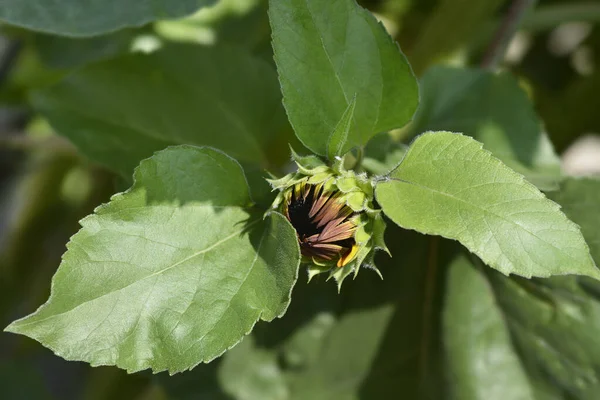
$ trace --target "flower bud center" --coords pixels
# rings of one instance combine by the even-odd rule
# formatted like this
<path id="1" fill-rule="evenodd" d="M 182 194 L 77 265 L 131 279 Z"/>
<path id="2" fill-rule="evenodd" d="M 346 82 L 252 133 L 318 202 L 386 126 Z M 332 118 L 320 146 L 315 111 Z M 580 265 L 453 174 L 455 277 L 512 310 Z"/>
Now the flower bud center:
<path id="1" fill-rule="evenodd" d="M 328 261 L 337 259 L 343 260 L 345 255 L 351 252 L 355 243 L 354 234 L 356 230 L 356 224 L 350 219 L 354 214 L 351 208 L 340 200 L 340 192 L 325 192 L 322 184 L 314 185 L 303 182 L 294 186 L 287 196 L 283 206 L 283 212 L 295 229 L 303 255 L 322 261 Z"/>

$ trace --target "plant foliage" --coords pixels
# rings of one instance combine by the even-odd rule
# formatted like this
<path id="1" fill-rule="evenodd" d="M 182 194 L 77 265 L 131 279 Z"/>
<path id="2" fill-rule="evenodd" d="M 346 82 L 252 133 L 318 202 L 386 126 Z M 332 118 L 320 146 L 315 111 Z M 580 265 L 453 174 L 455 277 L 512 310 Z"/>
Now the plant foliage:
<path id="1" fill-rule="evenodd" d="M 551 131 L 537 114 L 530 82 L 490 68 L 476 68 L 467 56 L 456 66 L 432 65 L 461 46 L 472 57 L 480 57 L 477 41 L 490 41 L 491 51 L 503 41 L 485 37 L 464 43 L 476 30 L 483 32 L 499 1 L 465 10 L 465 0 L 444 0 L 428 21 L 419 21 L 427 7 L 381 6 L 382 19 L 353 0 L 316 0 L 42 1 L 0 0 L 0 20 L 15 26 L 7 30 L 24 49 L 0 94 L 2 105 L 16 104 L 27 110 L 27 140 L 16 144 L 37 148 L 29 157 L 29 177 L 7 204 L 20 204 L 5 227 L 0 213 L 0 257 L 3 277 L 0 312 L 8 332 L 28 336 L 66 360 L 139 372 L 181 374 L 154 378 L 142 373 L 113 380 L 114 390 L 125 396 L 146 384 L 157 398 L 274 399 L 591 399 L 600 397 L 600 270 L 600 181 L 594 177 L 576 178 L 564 173 Z M 25 283 L 34 276 L 37 287 L 51 287 L 46 303 L 39 292 L 13 306 L 12 295 L 33 292 Z M 413 43 L 404 35 L 422 24 L 423 33 L 407 58 L 396 41 Z M 29 246 L 68 242 L 63 255 L 32 251 Z M 12 378 L 30 370 L 17 366 L 5 383 L 8 392 L 25 385 Z M 109 389 L 111 379 L 97 371 L 96 383 Z M 393 23 L 406 13 L 415 18 L 401 27 Z M 450 28 L 463 15 L 465 24 L 452 33 Z M 523 26 L 549 23 L 524 19 Z"/>

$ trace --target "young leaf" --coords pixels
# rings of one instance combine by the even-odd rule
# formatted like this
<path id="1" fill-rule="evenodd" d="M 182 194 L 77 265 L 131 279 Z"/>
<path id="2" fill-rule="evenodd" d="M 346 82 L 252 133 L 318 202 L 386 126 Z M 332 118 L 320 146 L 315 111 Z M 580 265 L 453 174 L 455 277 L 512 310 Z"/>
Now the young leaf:
<path id="1" fill-rule="evenodd" d="M 0 3 L 0 19 L 9 24 L 24 27 L 28 29 L 66 36 L 91 36 L 113 31 L 129 26 L 140 26 L 155 20 L 182 17 L 193 12 L 202 7 L 214 4 L 216 0 L 181 0 L 177 1 L 161 0 L 150 2 L 131 0 L 64 0 L 56 2 L 49 2 L 45 0 L 5 0 Z"/>
<path id="2" fill-rule="evenodd" d="M 255 163 L 265 167 L 281 158 L 288 159 L 284 152 L 267 151 L 267 146 L 273 146 L 286 123 L 275 72 L 267 63 L 235 47 L 204 48 L 190 45 L 169 46 L 152 54 L 133 54 L 89 66 L 78 71 L 58 84 L 35 94 L 33 98 L 34 105 L 48 119 L 55 130 L 69 139 L 89 158 L 129 177 L 138 162 L 169 145 L 178 144 L 210 145 L 224 151 L 243 163 Z M 287 142 L 281 146 L 287 150 Z"/>
<path id="3" fill-rule="evenodd" d="M 348 135 L 352 125 L 356 103 L 356 96 L 354 96 L 352 101 L 342 116 L 331 135 L 327 145 L 327 153 L 330 160 L 333 160 L 336 156 L 344 155 L 344 147 L 348 139 Z"/>
<path id="4" fill-rule="evenodd" d="M 273 213 L 265 220 L 251 209 L 251 200 L 243 171 L 233 159 L 215 149 L 181 146 L 167 149 L 142 162 L 136 170 L 134 186 L 126 192 L 114 196 L 110 202 L 82 221 L 82 229 L 72 238 L 54 279 L 49 300 L 33 314 L 11 324 L 6 330 L 32 337 L 65 359 L 85 361 L 93 365 L 115 365 L 131 372 L 149 368 L 156 372 L 166 370 L 172 373 L 188 370 L 201 362 L 209 362 L 240 341 L 259 319 L 268 321 L 284 314 L 290 300 L 290 292 L 296 279 L 300 256 L 294 229 L 281 214 Z"/>
<path id="5" fill-rule="evenodd" d="M 403 228 L 416 230 L 422 233 L 438 235 L 459 241 L 489 265 L 505 274 L 515 274 L 527 277 L 535 276 L 546 277 L 559 274 L 580 274 L 600 278 L 600 273 L 594 263 L 578 226 L 566 218 L 557 204 L 549 200 L 533 186 L 482 148 L 482 144 L 464 135 L 447 132 L 429 132 L 420 136 L 413 142 L 401 164 L 390 174 L 389 179 L 378 183 L 376 189 L 376 197 L 385 214 Z"/>
<path id="6" fill-rule="evenodd" d="M 524 175 L 531 182 L 543 190 L 557 189 L 561 174 L 560 161 L 553 148 L 532 105 L 525 92 L 511 75 L 505 73 L 499 74 L 484 70 L 463 68 L 435 67 L 428 70 L 420 80 L 421 102 L 410 131 L 416 134 L 429 130 L 446 130 L 460 132 L 470 136 L 483 143 L 484 148 L 490 151 L 503 162 Z"/>
<path id="7" fill-rule="evenodd" d="M 317 154 L 326 155 L 329 139 L 356 95 L 353 120 L 340 153 L 344 153 L 353 147 L 363 145 L 376 133 L 400 127 L 410 121 L 418 103 L 418 87 L 414 76 L 405 58 L 383 27 L 369 12 L 358 6 L 354 0 L 271 0 L 269 13 L 273 34 L 273 48 L 288 117 L 298 137 L 304 145 Z"/>

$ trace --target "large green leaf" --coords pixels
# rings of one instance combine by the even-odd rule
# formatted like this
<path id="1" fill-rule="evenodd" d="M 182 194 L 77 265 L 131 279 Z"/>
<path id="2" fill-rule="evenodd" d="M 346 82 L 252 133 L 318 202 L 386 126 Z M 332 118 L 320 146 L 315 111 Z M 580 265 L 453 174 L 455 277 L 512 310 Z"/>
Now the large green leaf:
<path id="1" fill-rule="evenodd" d="M 597 340 L 600 330 L 600 283 L 589 278 L 571 276 L 529 280 L 505 277 L 490 269 L 482 270 L 478 259 L 459 255 L 449 268 L 445 297 L 444 320 L 444 343 L 450 387 L 449 398 L 463 400 L 544 399 L 594 399 L 600 397 L 600 346 Z M 592 179 L 567 179 L 561 186 L 561 190 L 552 194 L 552 198 L 559 202 L 567 215 L 580 225 L 594 257 L 600 257 L 597 204 L 600 199 L 600 182 Z"/>
<path id="2" fill-rule="evenodd" d="M 460 254 L 449 268 L 445 297 L 444 322 L 444 340 L 450 387 L 450 398 L 463 400 L 528 399 L 594 399 L 600 396 L 600 346 L 597 339 L 600 334 L 600 283 L 589 278 L 571 276 L 529 280 L 505 277 L 490 269 L 482 270 L 478 260 Z M 600 199 L 600 182 L 592 179 L 568 179 L 563 183 L 560 192 L 552 192 L 552 197 L 561 204 L 566 214 L 582 226 L 582 231 L 591 248 L 593 257 L 600 257 L 597 204 Z"/>
<path id="3" fill-rule="evenodd" d="M 6 330 L 34 338 L 66 359 L 87 361 L 93 365 L 116 365 L 131 372 L 149 368 L 155 371 L 179 372 L 215 358 L 234 345 L 251 330 L 258 319 L 271 320 L 285 313 L 296 277 L 299 260 L 299 250 L 294 230 L 284 217 L 275 213 L 265 220 L 251 208 L 251 200 L 243 171 L 233 159 L 214 149 L 182 146 L 167 149 L 142 162 L 136 171 L 134 186 L 125 193 L 119 194 L 82 221 L 82 228 L 70 241 L 62 262 L 53 280 L 50 299 L 33 314 L 11 324 Z"/>
<path id="4" fill-rule="evenodd" d="M 140 26 L 154 20 L 181 17 L 191 13 L 204 6 L 213 4 L 216 0 L 156 0 L 151 2 L 132 0 L 66 0 L 58 1 L 36 0 L 1 0 L 0 5 L 0 19 L 7 23 L 24 27 L 28 29 L 69 36 L 90 36 L 117 30 L 129 26 Z"/>
<path id="5" fill-rule="evenodd" d="M 484 147 L 506 164 L 524 175 L 530 181 L 543 190 L 557 188 L 557 183 L 560 179 L 560 161 L 542 127 L 541 123 L 524 91 L 513 77 L 506 73 L 498 74 L 485 70 L 443 67 L 435 67 L 428 70 L 420 80 L 421 102 L 411 129 L 416 135 L 428 130 L 444 130 L 460 132 L 473 137 L 483 143 Z"/>
<path id="6" fill-rule="evenodd" d="M 418 103 L 418 87 L 413 74 L 406 60 L 395 43 L 371 14 L 357 5 L 354 0 L 271 0 L 270 5 L 270 17 L 273 34 L 273 48 L 288 117 L 299 139 L 315 153 L 326 155 L 329 139 L 339 125 L 348 109 L 354 108 L 353 118 L 347 132 L 342 135 L 343 143 L 336 134 L 334 149 L 340 155 L 355 146 L 362 146 L 376 133 L 403 126 L 412 118 Z M 356 104 L 350 107 L 355 98 Z"/>
<path id="7" fill-rule="evenodd" d="M 557 277 L 528 280 L 516 277 L 510 278 L 488 269 L 485 273 L 463 257 L 450 268 L 444 319 L 444 340 L 451 384 L 451 398 L 459 400 L 548 399 L 597 399 L 600 395 L 600 346 L 597 339 L 600 332 L 600 284 L 586 277 Z"/>
<path id="8" fill-rule="evenodd" d="M 67 137 L 88 157 L 129 177 L 139 161 L 171 144 L 189 144 L 210 145 L 226 152 L 243 163 L 256 163 L 266 168 L 271 162 L 287 159 L 287 145 L 285 135 L 278 135 L 285 127 L 285 116 L 275 73 L 267 63 L 235 47 L 204 48 L 191 45 L 171 46 L 149 55 L 134 54 L 89 66 L 68 77 L 60 83 L 33 95 L 34 106 L 48 119 L 57 132 Z M 284 151 L 271 151 L 271 146 L 276 149 L 281 140 Z"/>
<path id="9" fill-rule="evenodd" d="M 376 186 L 376 196 L 385 214 L 402 227 L 457 240 L 491 266 L 505 274 L 516 274 L 527 277 L 536 276 L 544 277 L 560 274 L 581 274 L 599 278 L 600 273 L 594 263 L 578 226 L 566 218 L 557 204 L 549 200 L 531 184 L 483 149 L 481 144 L 469 137 L 449 132 L 429 132 L 420 136 L 413 142 L 401 164 L 389 175 L 389 179 L 381 181 Z"/>

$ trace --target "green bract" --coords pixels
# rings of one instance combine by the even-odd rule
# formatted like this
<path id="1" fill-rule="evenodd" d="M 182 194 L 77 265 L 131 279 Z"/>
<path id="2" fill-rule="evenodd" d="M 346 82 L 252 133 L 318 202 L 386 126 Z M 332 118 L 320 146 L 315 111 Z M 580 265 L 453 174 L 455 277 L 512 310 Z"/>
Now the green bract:
<path id="1" fill-rule="evenodd" d="M 389 253 L 384 241 L 385 223 L 380 209 L 374 208 L 374 183 L 365 173 L 358 174 L 344 167 L 345 159 L 337 157 L 332 165 L 328 165 L 315 155 L 302 157 L 292 151 L 293 158 L 298 170 L 281 178 L 268 180 L 274 190 L 280 191 L 272 205 L 272 209 L 282 211 L 295 228 L 300 244 L 303 249 L 303 261 L 308 267 L 309 280 L 318 274 L 327 273 L 337 281 L 339 290 L 344 279 L 353 272 L 357 275 L 360 267 L 368 267 L 380 273 L 374 265 L 374 253 L 379 249 Z M 323 244 L 316 240 L 327 237 L 327 229 L 338 233 L 338 237 L 345 239 L 333 242 L 342 246 L 329 243 Z M 293 213 L 300 207 L 304 207 L 306 215 L 304 220 Z M 305 238 L 312 233 L 316 244 Z M 339 254 L 332 253 L 336 247 L 340 247 Z M 324 254 L 319 254 L 320 247 L 325 247 Z M 317 226 L 319 216 L 321 220 Z"/>

